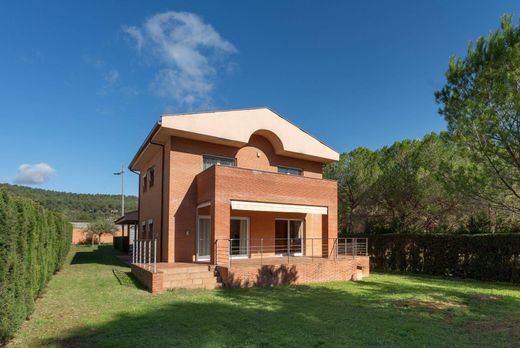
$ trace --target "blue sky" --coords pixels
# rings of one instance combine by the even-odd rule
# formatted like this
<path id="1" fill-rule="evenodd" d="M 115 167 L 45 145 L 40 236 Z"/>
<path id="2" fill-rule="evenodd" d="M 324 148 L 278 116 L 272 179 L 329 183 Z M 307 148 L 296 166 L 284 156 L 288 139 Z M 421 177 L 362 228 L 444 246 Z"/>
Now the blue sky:
<path id="1" fill-rule="evenodd" d="M 25 183 L 37 187 L 64 191 L 94 193 L 120 193 L 120 180 L 111 174 L 123 164 L 127 165 L 160 114 L 213 109 L 229 109 L 268 106 L 341 152 L 364 146 L 374 149 L 401 139 L 422 137 L 426 133 L 443 130 L 446 124 L 438 114 L 433 92 L 442 86 L 449 56 L 453 54 L 463 55 L 469 41 L 498 28 L 500 15 L 513 12 L 516 22 L 520 8 L 519 1 L 382 1 L 255 1 L 234 2 L 228 1 L 67 1 L 1 2 L 0 7 L 0 37 L 3 47 L 0 57 L 0 181 Z M 129 173 L 127 191 L 134 194 L 138 190 L 136 176 Z"/>

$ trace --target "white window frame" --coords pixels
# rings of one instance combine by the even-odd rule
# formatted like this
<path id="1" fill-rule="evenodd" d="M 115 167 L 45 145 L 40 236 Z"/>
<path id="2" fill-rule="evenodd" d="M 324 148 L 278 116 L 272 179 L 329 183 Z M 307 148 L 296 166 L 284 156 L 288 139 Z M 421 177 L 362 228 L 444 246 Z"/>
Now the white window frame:
<path id="1" fill-rule="evenodd" d="M 196 229 L 196 257 L 197 261 L 208 262 L 211 260 L 211 240 L 210 243 L 210 248 L 209 255 L 207 256 L 200 257 L 199 254 L 199 243 L 200 237 L 199 239 L 200 225 L 200 220 L 201 218 L 205 218 L 210 220 L 210 227 L 211 225 L 211 215 L 201 215 L 197 214 Z M 210 232 L 210 237 L 211 235 L 211 230 Z"/>
<path id="2" fill-rule="evenodd" d="M 232 216 L 229 221 L 233 220 L 237 220 L 246 221 L 247 223 L 246 233 L 247 237 L 246 236 L 247 241 L 246 250 L 246 254 L 234 255 L 229 254 L 232 259 L 245 259 L 250 257 L 250 218 L 248 217 Z M 231 230 L 228 232 L 231 233 Z M 231 235 L 230 238 L 231 240 Z"/>

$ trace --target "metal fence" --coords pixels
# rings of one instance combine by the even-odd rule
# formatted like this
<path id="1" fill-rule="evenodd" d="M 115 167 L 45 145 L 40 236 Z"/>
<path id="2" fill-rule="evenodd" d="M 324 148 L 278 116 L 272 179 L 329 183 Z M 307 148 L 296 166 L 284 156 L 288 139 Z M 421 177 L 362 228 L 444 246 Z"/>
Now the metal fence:
<path id="1" fill-rule="evenodd" d="M 157 254 L 157 239 L 136 239 L 133 244 L 132 253 L 132 263 L 139 265 L 151 270 L 155 273 L 156 272 Z"/>
<path id="2" fill-rule="evenodd" d="M 245 259 L 258 262 L 262 265 L 267 258 L 275 257 L 279 257 L 281 261 L 289 263 L 296 258 L 300 258 L 304 257 L 312 261 L 319 258 L 336 259 L 342 257 L 368 256 L 368 242 L 367 238 L 254 238 L 252 239 L 219 239 L 215 241 L 215 264 L 231 266 L 234 261 Z"/>

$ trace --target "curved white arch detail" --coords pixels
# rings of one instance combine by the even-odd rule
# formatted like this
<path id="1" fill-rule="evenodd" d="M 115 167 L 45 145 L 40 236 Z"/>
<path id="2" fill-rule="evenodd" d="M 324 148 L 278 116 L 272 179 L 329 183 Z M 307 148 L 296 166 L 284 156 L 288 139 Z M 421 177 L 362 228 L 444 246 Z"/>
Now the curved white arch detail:
<path id="1" fill-rule="evenodd" d="M 293 157 L 308 159 L 324 163 L 336 162 L 339 158 L 338 153 L 309 134 L 285 119 L 268 108 L 255 109 L 172 115 L 162 115 L 159 133 L 165 133 L 181 137 L 240 147 L 248 143 L 251 135 L 258 134 L 267 138 L 272 144 L 277 154 Z"/>

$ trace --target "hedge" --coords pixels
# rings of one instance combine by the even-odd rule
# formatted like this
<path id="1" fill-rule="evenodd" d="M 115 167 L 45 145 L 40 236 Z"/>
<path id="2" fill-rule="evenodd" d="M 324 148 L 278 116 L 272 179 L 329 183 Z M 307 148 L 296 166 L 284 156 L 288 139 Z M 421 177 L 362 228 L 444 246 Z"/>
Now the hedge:
<path id="1" fill-rule="evenodd" d="M 368 236 L 371 267 L 377 271 L 395 271 L 478 279 L 520 283 L 520 234 L 453 235 L 411 234 L 384 234 Z"/>
<path id="2" fill-rule="evenodd" d="M 45 209 L 30 199 L 13 197 L 0 190 L 0 347 L 12 336 L 22 323 L 32 313 L 35 301 L 53 274 L 60 269 L 66 257 L 70 247 L 72 234 L 72 227 L 70 223 L 66 222 L 62 215 Z"/>
<path id="3" fill-rule="evenodd" d="M 129 237 L 127 236 L 114 236 L 113 239 L 113 246 L 114 248 L 123 252 L 128 252 L 129 250 Z"/>

